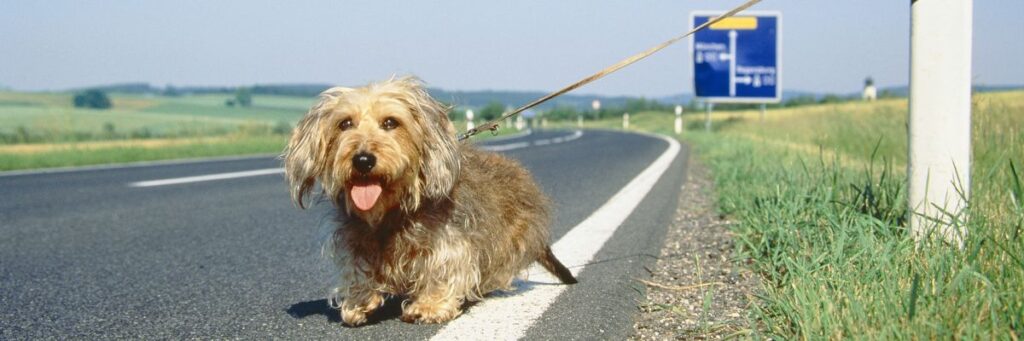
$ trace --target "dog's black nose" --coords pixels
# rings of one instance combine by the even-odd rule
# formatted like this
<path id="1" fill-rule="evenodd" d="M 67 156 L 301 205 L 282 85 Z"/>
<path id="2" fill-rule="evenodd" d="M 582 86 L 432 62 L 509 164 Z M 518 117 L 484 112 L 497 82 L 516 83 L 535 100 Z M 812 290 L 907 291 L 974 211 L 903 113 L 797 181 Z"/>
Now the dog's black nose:
<path id="1" fill-rule="evenodd" d="M 355 155 L 352 160 L 354 168 L 358 171 L 365 174 L 368 173 L 372 170 L 376 163 L 376 157 L 371 154 L 363 152 Z"/>

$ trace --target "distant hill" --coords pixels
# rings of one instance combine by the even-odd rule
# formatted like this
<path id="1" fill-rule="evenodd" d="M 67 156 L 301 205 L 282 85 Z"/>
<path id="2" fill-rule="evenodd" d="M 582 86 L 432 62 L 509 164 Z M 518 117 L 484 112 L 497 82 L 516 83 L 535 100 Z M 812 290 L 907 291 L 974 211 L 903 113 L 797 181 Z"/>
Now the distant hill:
<path id="1" fill-rule="evenodd" d="M 480 108 L 492 102 L 498 102 L 507 106 L 520 106 L 548 94 L 540 91 L 468 91 L 448 90 L 437 88 L 427 88 L 428 92 L 438 100 L 461 107 Z M 227 94 L 234 93 L 236 87 L 216 86 L 179 86 L 155 87 L 147 83 L 124 83 L 95 86 L 72 90 L 96 89 L 114 93 L 166 95 L 174 96 L 181 95 L 206 94 Z M 310 83 L 306 84 L 258 84 L 250 87 L 253 94 L 262 95 L 279 95 L 305 97 L 314 97 L 333 85 L 327 84 Z M 549 109 L 560 106 L 569 106 L 579 109 L 589 109 L 593 100 L 598 99 L 606 106 L 622 106 L 629 100 L 638 97 L 566 94 L 539 106 L 540 109 Z"/>
<path id="2" fill-rule="evenodd" d="M 147 83 L 143 82 L 135 82 L 131 83 L 120 83 L 105 85 L 94 86 L 72 89 L 71 92 L 77 92 L 90 89 L 100 90 L 100 91 L 113 93 L 136 94 L 148 94 L 159 93 L 162 89 L 154 87 Z"/>
<path id="3" fill-rule="evenodd" d="M 656 98 L 654 99 L 664 104 L 680 104 L 685 105 L 696 99 L 695 98 L 694 94 L 684 93 Z M 801 91 L 783 90 L 782 97 L 783 102 L 793 98 L 812 96 L 819 99 L 825 96 L 825 94 L 823 94 Z"/>
<path id="4" fill-rule="evenodd" d="M 492 90 L 478 91 L 452 91 L 435 88 L 431 88 L 427 91 L 436 99 L 452 104 L 469 107 L 482 107 L 493 101 L 499 102 L 508 106 L 517 106 L 524 105 L 549 93 L 538 91 L 496 91 Z M 583 110 L 590 110 L 592 101 L 596 99 L 601 101 L 602 106 L 612 107 L 623 106 L 627 101 L 637 97 L 619 96 L 606 96 L 569 93 L 558 97 L 538 106 L 541 110 L 559 107 L 571 107 Z"/>
<path id="5" fill-rule="evenodd" d="M 526 104 L 547 94 L 541 91 L 514 91 L 492 90 L 473 91 L 447 90 L 439 88 L 428 88 L 428 92 L 440 101 L 461 107 L 480 108 L 492 102 L 496 102 L 513 107 Z M 147 83 L 138 82 L 96 86 L 72 90 L 95 89 L 117 93 L 167 95 L 173 96 L 180 95 L 221 93 L 226 94 L 234 93 L 237 87 L 221 86 L 177 86 L 155 87 Z M 604 107 L 622 107 L 628 100 L 640 98 L 627 96 L 608 96 L 570 93 L 561 96 L 539 106 L 540 110 L 548 110 L 557 107 L 570 107 L 580 110 L 590 110 L 592 101 L 598 99 Z M 251 86 L 252 93 L 259 95 L 280 95 L 306 97 L 314 97 L 333 85 L 314 83 L 298 84 L 259 84 Z M 816 102 L 831 94 L 806 91 L 783 90 L 782 102 L 797 98 L 814 98 Z M 664 96 L 650 99 L 666 105 L 687 104 L 694 100 L 693 94 L 681 93 L 676 95 Z M 1024 85 L 975 85 L 973 89 L 977 92 L 991 92 L 1024 89 Z M 908 86 L 879 88 L 879 93 L 885 93 L 893 97 L 906 97 L 908 93 Z M 833 94 L 846 98 L 860 98 L 860 91 L 843 94 Z"/>
<path id="6" fill-rule="evenodd" d="M 1024 89 L 1024 85 L 991 85 L 977 84 L 972 87 L 974 92 L 982 93 L 1018 90 Z M 878 92 L 887 91 L 897 97 L 905 97 L 909 96 L 909 86 L 897 86 L 895 87 L 888 87 L 880 88 Z M 854 93 L 859 96 L 860 93 Z"/>

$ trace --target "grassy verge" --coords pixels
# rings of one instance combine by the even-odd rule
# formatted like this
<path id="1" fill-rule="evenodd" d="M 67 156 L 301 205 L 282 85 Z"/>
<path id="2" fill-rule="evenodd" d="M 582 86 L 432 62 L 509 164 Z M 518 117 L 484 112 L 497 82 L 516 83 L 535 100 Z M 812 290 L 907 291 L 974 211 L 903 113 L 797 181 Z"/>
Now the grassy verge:
<path id="1" fill-rule="evenodd" d="M 751 314 L 762 323 L 764 333 L 784 339 L 1019 339 L 1024 331 L 1024 212 L 1021 168 L 1024 163 L 1024 92 L 975 95 L 973 134 L 972 194 L 966 247 L 961 250 L 939 243 L 914 244 L 905 225 L 906 102 L 897 100 L 875 103 L 850 103 L 771 111 L 763 123 L 756 112 L 716 113 L 714 133 L 688 130 L 682 138 L 692 143 L 700 156 L 714 172 L 720 211 L 739 223 L 732 227 L 739 246 L 736 254 L 764 278 L 764 294 L 752 301 Z M 671 113 L 640 113 L 630 123 L 638 129 L 667 133 L 672 126 Z M 589 123 L 593 127 L 621 128 L 621 118 Z M 692 116 L 690 127 L 703 127 L 700 118 Z"/>
<path id="2" fill-rule="evenodd" d="M 95 148 L 85 144 L 79 145 L 71 144 L 43 151 L 28 153 L 0 153 L 0 170 L 13 170 L 92 165 L 190 158 L 225 156 L 268 153 L 280 153 L 283 149 L 288 137 L 281 135 L 268 135 L 264 136 L 236 136 L 217 138 L 196 138 L 175 140 L 173 143 L 156 146 L 129 143 L 117 146 Z"/>

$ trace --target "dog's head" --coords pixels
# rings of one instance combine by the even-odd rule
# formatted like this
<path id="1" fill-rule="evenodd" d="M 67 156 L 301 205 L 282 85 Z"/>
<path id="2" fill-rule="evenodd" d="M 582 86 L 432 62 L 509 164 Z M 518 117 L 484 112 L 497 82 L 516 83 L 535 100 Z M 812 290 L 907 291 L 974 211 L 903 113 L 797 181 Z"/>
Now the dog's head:
<path id="1" fill-rule="evenodd" d="M 349 214 L 353 214 L 374 225 L 389 211 L 396 208 L 412 213 L 424 199 L 437 199 L 449 196 L 459 172 L 458 144 L 453 126 L 447 118 L 448 108 L 430 97 L 416 78 L 404 77 L 372 84 L 359 88 L 334 87 L 323 92 L 319 101 L 298 123 L 283 155 L 293 201 L 300 207 L 304 207 L 303 201 L 316 182 L 320 182 L 326 195 L 338 206 L 344 204 Z"/>

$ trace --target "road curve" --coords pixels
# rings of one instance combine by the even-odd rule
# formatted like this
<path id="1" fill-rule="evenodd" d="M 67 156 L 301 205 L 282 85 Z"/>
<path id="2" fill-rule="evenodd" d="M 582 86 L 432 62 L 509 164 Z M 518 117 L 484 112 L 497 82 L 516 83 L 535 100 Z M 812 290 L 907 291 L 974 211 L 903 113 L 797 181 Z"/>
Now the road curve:
<path id="1" fill-rule="evenodd" d="M 429 339 L 444 326 L 405 324 L 394 318 L 400 313 L 394 303 L 378 314 L 376 323 L 358 328 L 345 328 L 323 298 L 330 284 L 329 267 L 320 259 L 318 242 L 330 209 L 324 202 L 302 212 L 291 205 L 281 174 L 269 171 L 246 176 L 145 187 L 131 187 L 131 183 L 280 168 L 281 161 L 266 157 L 128 167 L 0 175 L 0 319 L 0 339 L 78 338 L 82 339 L 143 338 Z M 623 339 L 632 330 L 632 314 L 644 288 L 633 279 L 647 277 L 643 265 L 654 261 L 675 207 L 689 154 L 685 146 L 650 191 L 579 274 L 580 284 L 566 288 L 535 322 L 522 327 L 525 339 Z M 551 237 L 556 242 L 595 211 L 668 149 L 668 143 L 652 136 L 588 130 L 573 139 L 572 131 L 538 131 L 528 135 L 482 143 L 491 147 L 517 145 L 501 150 L 527 167 L 556 205 Z"/>

